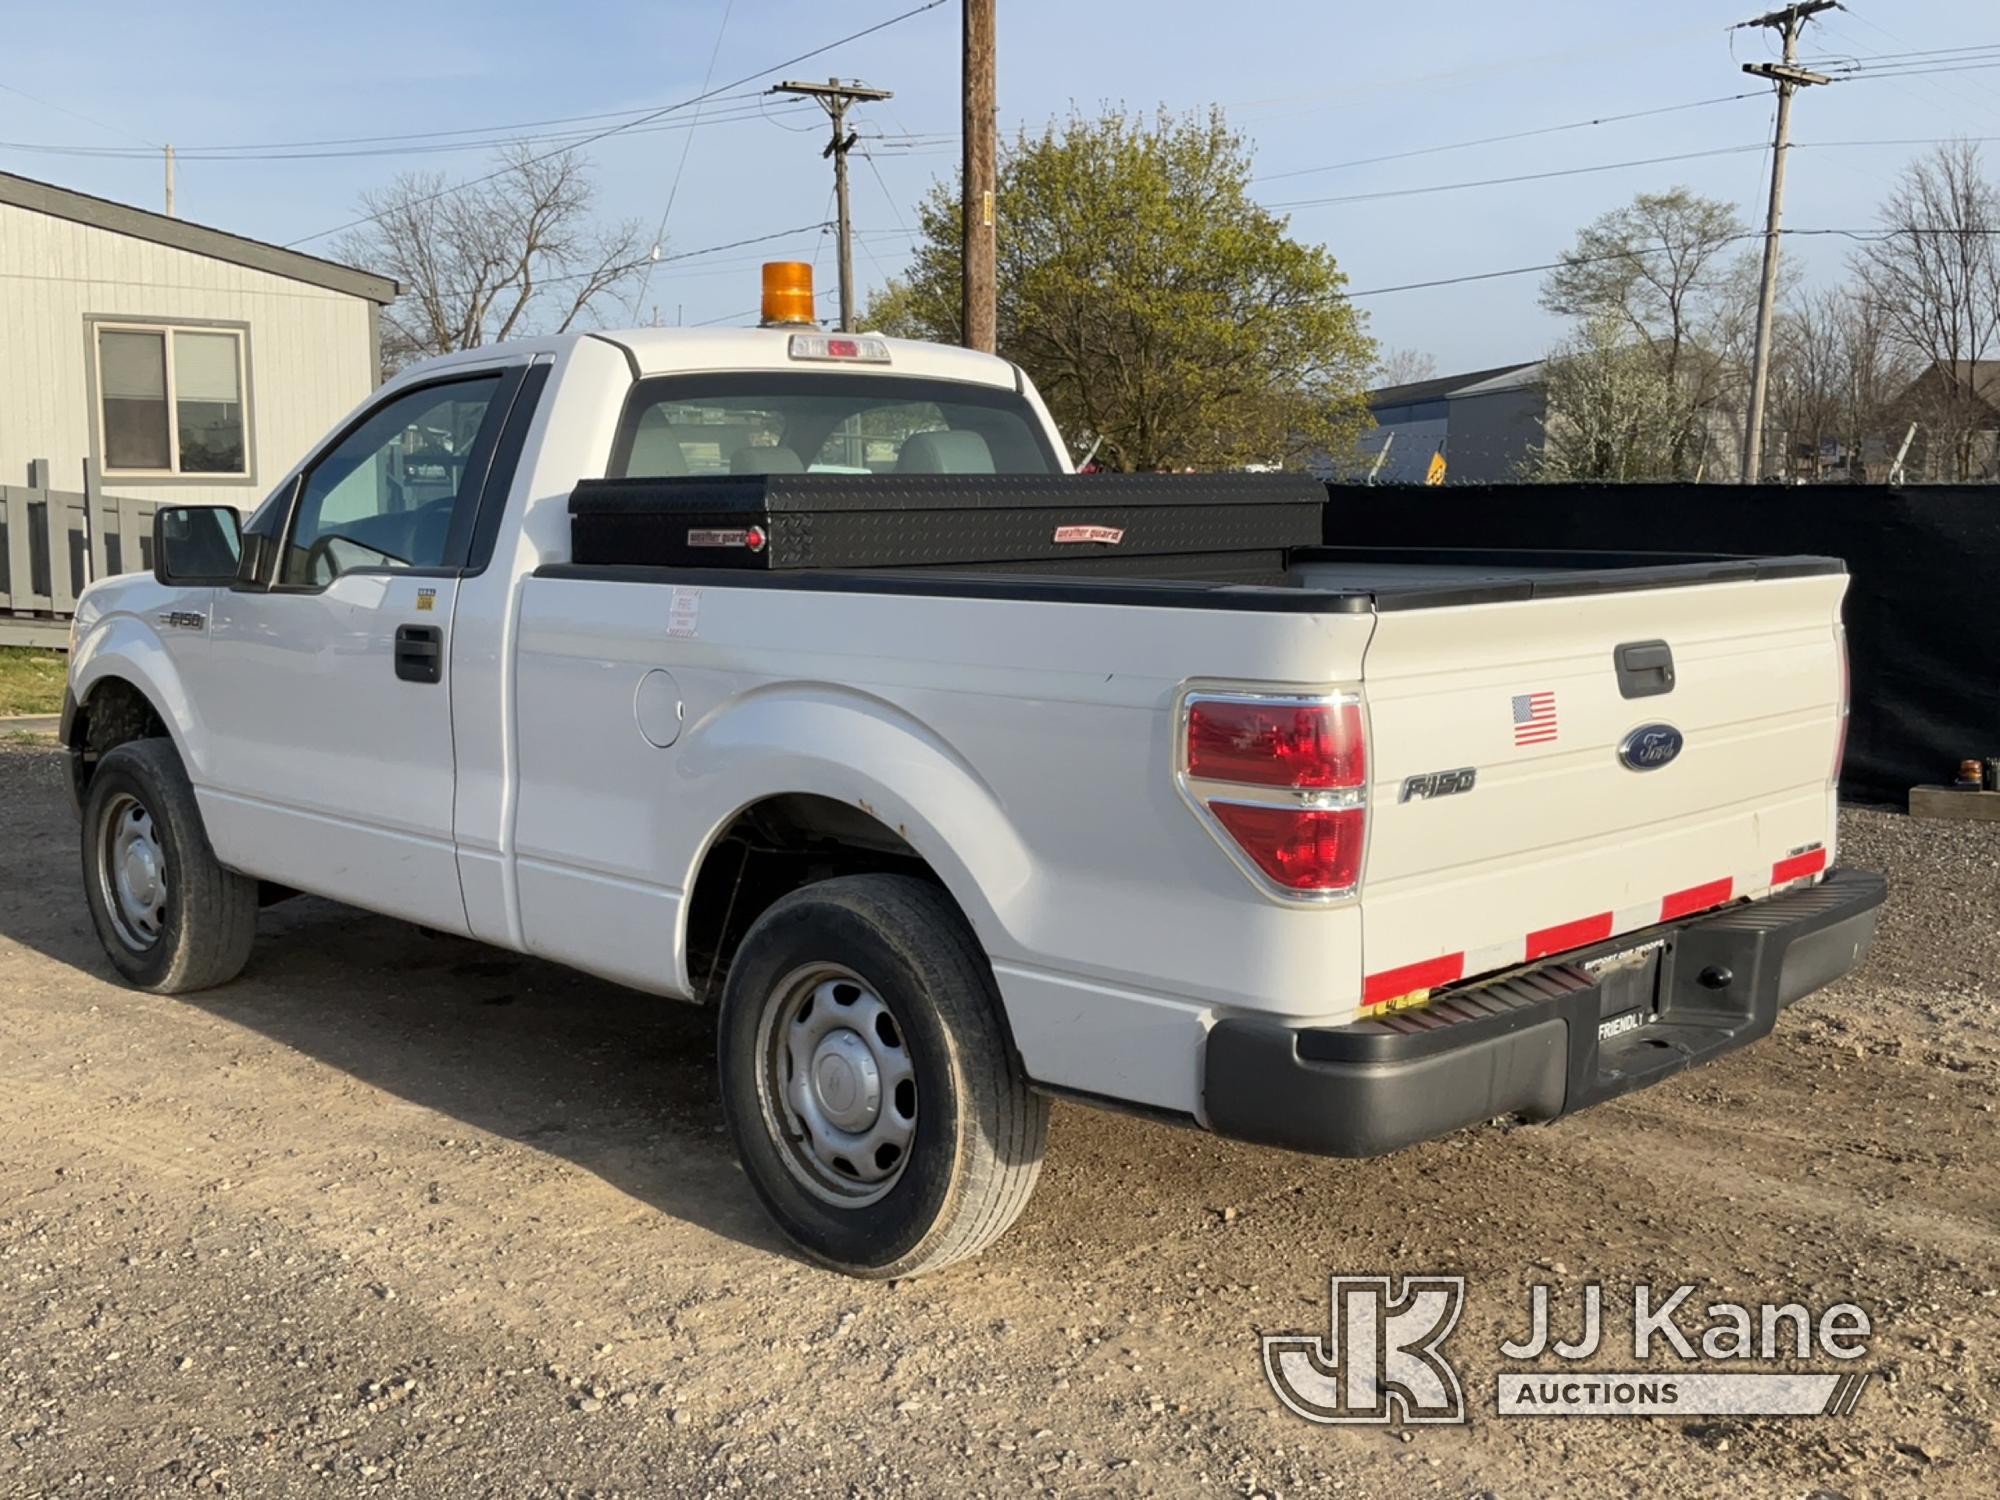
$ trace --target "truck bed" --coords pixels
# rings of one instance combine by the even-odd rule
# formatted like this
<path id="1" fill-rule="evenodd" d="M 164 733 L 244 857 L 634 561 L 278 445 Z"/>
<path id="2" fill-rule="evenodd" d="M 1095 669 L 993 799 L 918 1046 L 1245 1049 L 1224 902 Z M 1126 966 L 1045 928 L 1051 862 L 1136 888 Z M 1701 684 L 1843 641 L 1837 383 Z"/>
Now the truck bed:
<path id="1" fill-rule="evenodd" d="M 751 571 L 734 568 L 592 563 L 545 563 L 535 576 L 660 585 L 769 588 L 819 592 L 955 597 L 1291 613 L 1351 613 L 1432 608 L 1845 573 L 1843 561 L 1823 556 L 1739 557 L 1693 554 L 1311 547 L 1291 551 L 1278 582 L 1247 582 L 1228 576 L 1200 577 L 1208 557 L 1099 557 L 1060 575 L 1038 574 L 1013 564 Z"/>

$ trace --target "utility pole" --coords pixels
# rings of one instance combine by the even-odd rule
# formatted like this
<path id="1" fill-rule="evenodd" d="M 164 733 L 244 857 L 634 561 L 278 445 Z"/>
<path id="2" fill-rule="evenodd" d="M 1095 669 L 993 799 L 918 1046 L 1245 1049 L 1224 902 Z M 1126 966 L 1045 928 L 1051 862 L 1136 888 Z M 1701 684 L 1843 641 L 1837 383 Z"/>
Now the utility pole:
<path id="1" fill-rule="evenodd" d="M 785 81 L 767 91 L 813 98 L 827 111 L 831 124 L 831 139 L 821 155 L 834 161 L 837 214 L 838 262 L 840 308 L 839 329 L 844 332 L 853 331 L 854 323 L 852 251 L 847 164 L 847 154 L 859 137 L 846 127 L 846 111 L 853 103 L 882 101 L 893 97 L 891 92 L 854 83 L 842 84 L 836 77 L 823 84 Z"/>
<path id="2" fill-rule="evenodd" d="M 164 147 L 164 163 L 165 181 L 164 208 L 165 216 L 171 218 L 175 216 L 175 155 L 173 146 L 167 143 Z"/>
<path id="3" fill-rule="evenodd" d="M 962 325 L 964 346 L 990 353 L 995 351 L 997 328 L 995 193 L 997 185 L 996 0 L 963 0 L 962 123 Z"/>
<path id="4" fill-rule="evenodd" d="M 1782 207 L 1792 96 L 1798 87 L 1830 83 L 1833 79 L 1797 66 L 1797 44 L 1805 23 L 1817 13 L 1837 7 L 1837 0 L 1805 0 L 1740 24 L 1735 29 L 1755 27 L 1781 31 L 1783 38 L 1783 62 L 1742 65 L 1744 72 L 1771 80 L 1777 85 L 1778 98 L 1764 250 L 1753 359 L 1752 382 L 1742 465 L 1742 483 L 1755 485 L 1761 477 L 1764 419 L 1776 285 L 1779 265 Z"/>

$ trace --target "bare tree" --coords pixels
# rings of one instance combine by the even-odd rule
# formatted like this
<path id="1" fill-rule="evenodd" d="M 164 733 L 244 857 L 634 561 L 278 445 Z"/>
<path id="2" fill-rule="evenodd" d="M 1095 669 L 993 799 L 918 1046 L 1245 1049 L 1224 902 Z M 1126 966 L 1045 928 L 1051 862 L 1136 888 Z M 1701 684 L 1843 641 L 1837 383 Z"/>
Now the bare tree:
<path id="1" fill-rule="evenodd" d="M 397 278 L 403 293 L 383 314 L 383 375 L 417 359 L 535 332 L 563 332 L 584 319 L 640 269 L 641 227 L 635 222 L 604 226 L 592 218 L 594 191 L 586 162 L 573 151 L 541 156 L 517 146 L 505 154 L 503 170 L 489 180 L 455 191 L 440 174 L 402 174 L 386 190 L 362 195 L 369 222 L 337 243 L 338 256 Z"/>
<path id="2" fill-rule="evenodd" d="M 1434 355 L 1411 348 L 1399 348 L 1384 352 L 1371 373 L 1370 380 L 1375 389 L 1380 389 L 1414 383 L 1434 378 L 1438 372 Z"/>
<path id="3" fill-rule="evenodd" d="M 1703 444 L 1693 417 L 1721 403 L 1736 383 L 1731 355 L 1743 339 L 1756 295 L 1748 254 L 1733 249 L 1749 236 L 1732 205 L 1679 188 L 1645 193 L 1578 229 L 1576 244 L 1542 283 L 1542 306 L 1587 323 L 1604 317 L 1624 325 L 1668 380 L 1683 392 L 1691 427 L 1675 441 L 1679 449 Z"/>
<path id="4" fill-rule="evenodd" d="M 1924 424 L 1929 467 L 1938 477 L 1963 480 L 1973 475 L 1980 446 L 1981 409 L 1972 362 L 1992 357 L 2000 347 L 2000 192 L 1985 178 L 1978 146 L 1963 141 L 1940 146 L 1908 166 L 1878 213 L 1884 235 L 1855 253 L 1854 270 L 1892 340 L 1925 365 L 1914 391 L 1918 419 Z"/>
<path id="5" fill-rule="evenodd" d="M 1885 463 L 1898 424 L 1894 409 L 1917 373 L 1913 360 L 1891 339 L 1880 306 L 1867 296 L 1845 288 L 1829 288 L 1795 298 L 1785 309 L 1780 320 L 1773 368 L 1772 409 L 1775 425 L 1788 435 L 1789 457 L 1806 477 L 1819 477 L 1819 455 L 1832 444 L 1844 451 L 1849 475 L 1862 478 L 1861 464 L 1871 455 Z"/>

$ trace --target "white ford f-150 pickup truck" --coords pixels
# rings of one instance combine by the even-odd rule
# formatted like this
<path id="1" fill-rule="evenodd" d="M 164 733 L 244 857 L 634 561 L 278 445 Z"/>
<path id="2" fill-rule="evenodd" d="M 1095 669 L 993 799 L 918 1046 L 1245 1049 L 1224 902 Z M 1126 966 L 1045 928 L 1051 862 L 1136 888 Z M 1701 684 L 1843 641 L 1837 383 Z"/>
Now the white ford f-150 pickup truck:
<path id="1" fill-rule="evenodd" d="M 225 983 L 246 965 L 260 903 L 304 891 L 571 966 L 651 994 L 718 1005 L 721 1100 L 748 1178 L 783 1230 L 813 1258 L 860 1276 L 908 1275 L 978 1252 L 1020 1214 L 1040 1169 L 1050 1096 L 1145 1112 L 1245 1140 L 1337 1156 L 1371 1156 L 1498 1116 L 1550 1121 L 1755 1040 L 1790 1002 L 1852 968 L 1872 937 L 1883 881 L 1833 864 L 1846 703 L 1841 564 L 1830 560 L 1367 553 L 1322 545 L 1236 546 L 1301 498 L 1286 476 L 1074 477 L 1040 398 L 1010 362 L 960 349 L 788 326 L 534 338 L 421 363 L 372 395 L 242 522 L 229 508 L 161 507 L 148 573 L 103 579 L 79 601 L 65 710 L 90 911 L 113 965 L 133 985 L 169 993 Z"/>

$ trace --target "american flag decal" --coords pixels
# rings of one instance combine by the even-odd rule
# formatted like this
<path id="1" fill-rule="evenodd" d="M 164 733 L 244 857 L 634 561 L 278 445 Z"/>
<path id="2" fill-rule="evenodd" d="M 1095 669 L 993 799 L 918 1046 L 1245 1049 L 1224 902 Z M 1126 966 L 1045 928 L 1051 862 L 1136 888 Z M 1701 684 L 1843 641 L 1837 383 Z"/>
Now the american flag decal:
<path id="1" fill-rule="evenodd" d="M 1552 690 L 1512 696 L 1513 741 L 1517 747 L 1552 742 L 1558 738 L 1558 723 L 1556 694 Z"/>

